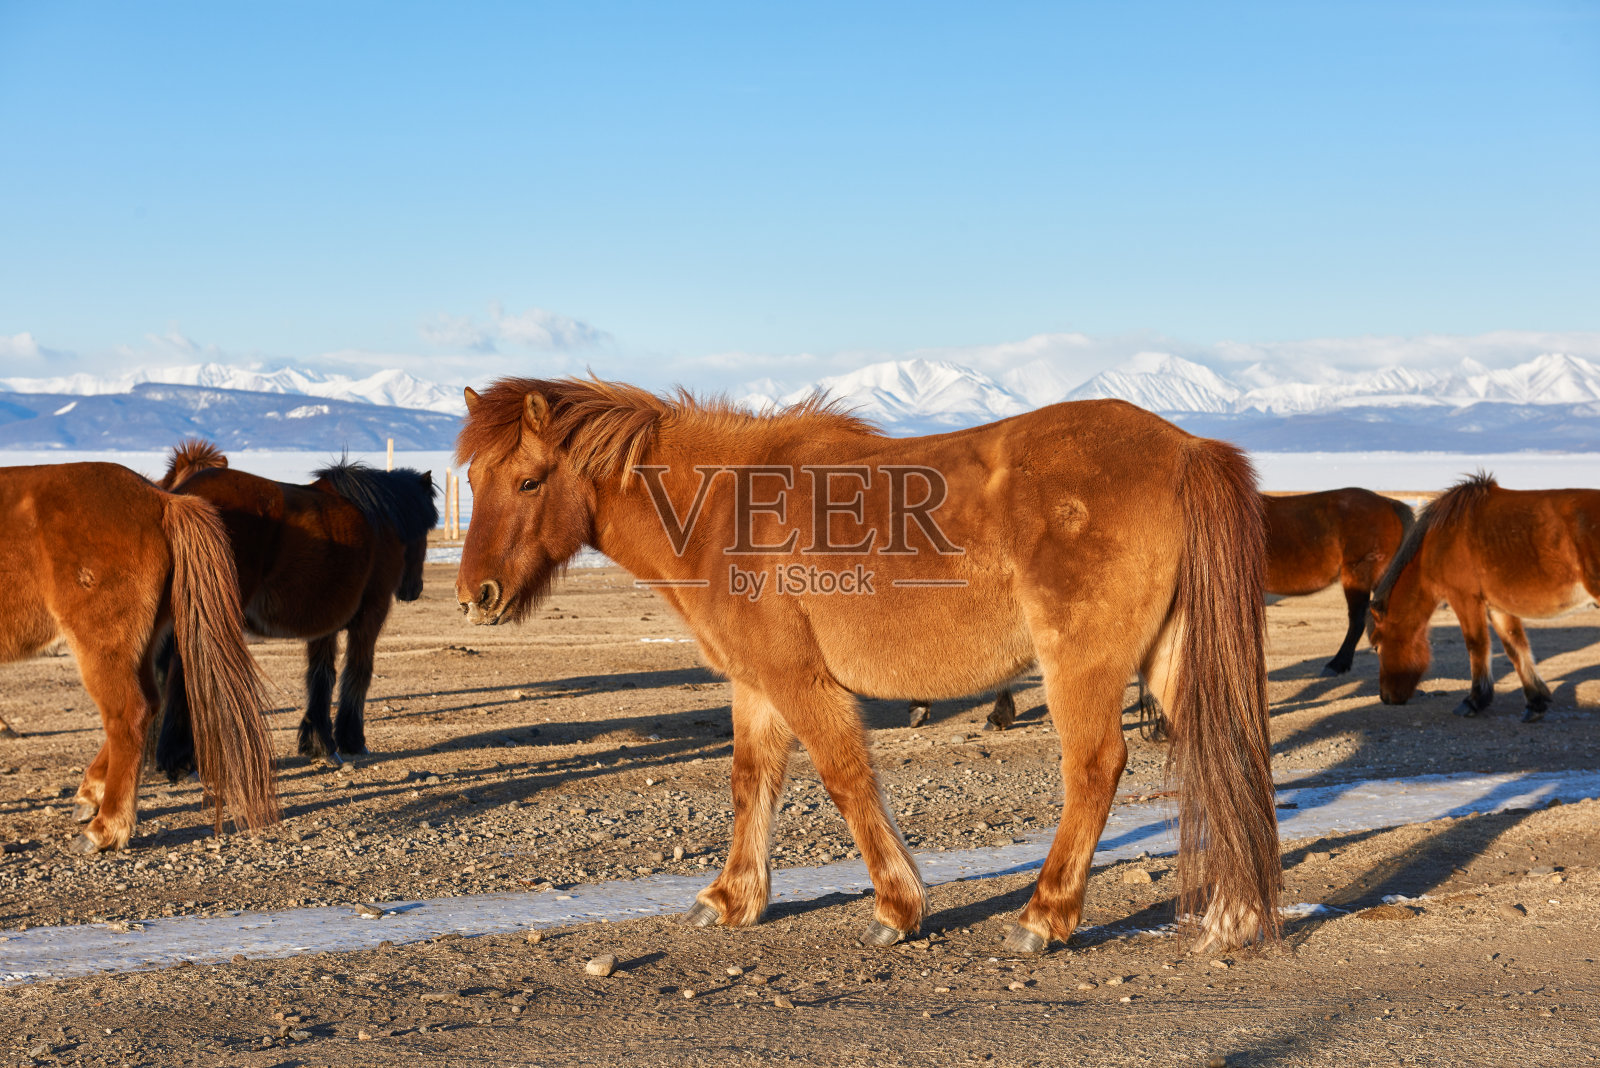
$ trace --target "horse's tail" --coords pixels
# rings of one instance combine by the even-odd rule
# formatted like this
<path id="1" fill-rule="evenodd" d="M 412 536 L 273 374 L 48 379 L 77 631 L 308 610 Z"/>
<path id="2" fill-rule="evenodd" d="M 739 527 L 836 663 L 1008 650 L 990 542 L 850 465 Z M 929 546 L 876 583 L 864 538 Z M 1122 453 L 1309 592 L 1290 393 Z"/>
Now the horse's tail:
<path id="1" fill-rule="evenodd" d="M 1278 902 L 1281 875 L 1270 752 L 1264 648 L 1265 525 L 1252 466 L 1243 452 L 1228 443 L 1198 438 L 1189 448 L 1180 490 L 1186 530 L 1174 605 L 1179 615 L 1173 692 L 1177 706 L 1170 718 L 1173 740 L 1168 757 L 1179 784 L 1181 894 L 1179 915 L 1204 916 L 1204 944 L 1236 945 L 1279 935 Z"/>
<path id="2" fill-rule="evenodd" d="M 158 484 L 163 490 L 173 491 L 200 470 L 229 467 L 227 456 L 214 444 L 201 438 L 188 438 L 172 449 L 166 472 Z"/>
<path id="3" fill-rule="evenodd" d="M 185 689 L 192 718 L 197 767 L 216 803 L 214 824 L 220 834 L 227 811 L 252 829 L 268 826 L 280 818 L 274 775 L 274 755 L 263 714 L 264 688 L 256 663 L 245 645 L 242 610 L 233 556 L 225 527 L 210 502 L 189 495 L 166 495 L 163 525 L 174 559 L 171 594 L 176 650 L 183 664 Z"/>
<path id="4" fill-rule="evenodd" d="M 1404 502 L 1390 497 L 1388 502 L 1394 511 L 1401 524 L 1402 542 L 1416 521 L 1416 516 L 1414 510 Z"/>

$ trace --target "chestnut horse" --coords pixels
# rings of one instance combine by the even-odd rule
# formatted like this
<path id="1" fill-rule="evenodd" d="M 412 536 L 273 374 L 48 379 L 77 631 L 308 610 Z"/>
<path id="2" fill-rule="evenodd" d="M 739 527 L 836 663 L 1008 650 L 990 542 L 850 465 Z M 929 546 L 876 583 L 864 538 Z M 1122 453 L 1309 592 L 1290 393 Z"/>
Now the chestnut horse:
<path id="1" fill-rule="evenodd" d="M 307 708 L 299 727 L 299 752 L 339 767 L 341 755 L 365 754 L 364 706 L 373 670 L 376 643 L 394 599 L 411 602 L 421 596 L 427 533 L 438 523 L 432 475 L 410 469 L 379 471 L 347 461 L 316 471 L 317 481 L 308 486 L 281 483 L 229 468 L 225 455 L 206 441 L 188 441 L 174 450 L 162 486 L 212 502 L 228 530 L 248 629 L 264 636 L 307 640 Z M 175 781 L 193 766 L 186 708 L 176 687 L 167 707 L 157 751 L 157 765 Z M 337 674 L 338 632 L 346 633 L 344 671 Z M 335 677 L 340 684 L 337 722 L 329 722 Z M 183 672 L 181 657 L 173 670 Z"/>
<path id="2" fill-rule="evenodd" d="M 1523 723 L 1542 719 L 1551 701 L 1550 689 L 1539 676 L 1521 618 L 1549 618 L 1600 600 L 1600 491 L 1585 489 L 1514 491 L 1503 489 L 1488 475 L 1481 473 L 1450 488 L 1425 508 L 1377 586 L 1372 606 L 1369 637 L 1379 654 L 1379 693 L 1385 704 L 1404 704 L 1412 696 L 1430 663 L 1429 620 L 1441 601 L 1449 604 L 1457 618 L 1468 649 L 1472 681 L 1469 694 L 1454 711 L 1459 716 L 1475 716 L 1490 706 L 1494 692 L 1489 631 L 1491 624 L 1520 677 L 1526 701 Z"/>
<path id="3" fill-rule="evenodd" d="M 1352 488 L 1282 496 L 1262 495 L 1267 541 L 1265 593 L 1293 597 L 1318 592 L 1338 582 L 1342 585 L 1348 612 L 1347 633 L 1337 653 L 1322 669 L 1324 675 L 1345 674 L 1351 669 L 1355 649 L 1365 627 L 1370 595 L 1414 520 L 1409 506 L 1364 489 Z M 1002 690 L 989 714 L 986 729 L 1006 730 L 1015 719 L 1015 703 L 1009 690 Z M 1150 738 L 1165 737 L 1160 711 L 1140 680 L 1140 710 Z M 928 702 L 916 702 L 911 706 L 910 726 L 917 727 L 929 721 Z"/>
<path id="4" fill-rule="evenodd" d="M 64 638 L 77 660 L 83 684 L 98 707 L 107 739 L 85 772 L 75 796 L 74 818 L 89 823 L 70 848 L 83 853 L 125 847 L 137 823 L 137 793 L 146 737 L 156 709 L 155 649 L 162 634 L 170 626 L 176 647 L 193 668 L 183 682 L 194 714 L 199 771 L 216 806 L 215 825 L 220 834 L 227 811 L 253 829 L 277 821 L 272 749 L 261 710 L 262 690 L 257 668 L 245 645 L 237 586 L 225 532 L 215 510 L 204 501 L 165 493 L 128 469 L 108 462 L 0 468 L 0 572 L 7 584 L 0 602 L 0 662 L 26 657 Z"/>
<path id="5" fill-rule="evenodd" d="M 876 890 L 874 918 L 862 942 L 887 946 L 919 928 L 927 909 L 923 881 L 885 802 L 866 744 L 855 696 L 948 698 L 997 684 L 1037 661 L 1062 747 L 1065 813 L 1031 899 L 1006 937 L 1008 950 L 1035 953 L 1079 924 L 1088 869 L 1126 758 L 1119 703 L 1128 674 L 1143 667 L 1161 697 L 1182 712 L 1171 760 L 1179 781 L 1183 913 L 1201 915 L 1205 945 L 1236 945 L 1276 933 L 1280 875 L 1265 698 L 1260 509 L 1248 460 L 1232 445 L 1199 438 L 1119 400 L 1061 404 L 972 430 L 923 438 L 892 439 L 818 399 L 764 415 L 596 380 L 501 379 L 481 395 L 470 389 L 456 456 L 469 464 L 475 507 L 457 580 L 457 596 L 471 623 L 496 624 L 525 618 L 580 546 L 591 545 L 656 589 L 686 622 L 709 666 L 732 681 L 734 834 L 726 865 L 688 913 L 695 925 L 755 923 L 769 901 L 769 833 L 794 743 L 804 744 L 859 847 Z"/>

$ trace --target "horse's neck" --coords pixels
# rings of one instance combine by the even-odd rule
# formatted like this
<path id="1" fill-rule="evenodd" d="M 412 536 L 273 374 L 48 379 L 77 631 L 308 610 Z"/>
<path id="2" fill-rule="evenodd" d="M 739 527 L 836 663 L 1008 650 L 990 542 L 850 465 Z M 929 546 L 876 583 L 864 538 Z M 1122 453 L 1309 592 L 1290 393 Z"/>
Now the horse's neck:
<path id="1" fill-rule="evenodd" d="M 597 480 L 592 547 L 637 577 L 643 579 L 690 578 L 691 566 L 671 551 L 664 529 L 642 479 L 634 475 L 623 487 L 615 477 Z M 670 496 L 678 513 L 686 516 L 693 490 L 686 491 L 673 480 L 668 483 Z"/>

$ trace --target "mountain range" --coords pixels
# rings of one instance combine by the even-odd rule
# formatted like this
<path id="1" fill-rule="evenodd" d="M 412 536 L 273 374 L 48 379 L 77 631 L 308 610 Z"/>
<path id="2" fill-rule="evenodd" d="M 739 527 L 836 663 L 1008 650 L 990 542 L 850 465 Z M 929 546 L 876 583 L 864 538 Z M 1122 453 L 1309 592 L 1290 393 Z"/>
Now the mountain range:
<path id="1" fill-rule="evenodd" d="M 1600 366 L 1579 357 L 1551 352 L 1511 368 L 1489 369 L 1468 360 L 1442 371 L 1392 367 L 1365 373 L 1322 371 L 1306 378 L 1256 364 L 1229 374 L 1170 354 L 1145 354 L 1079 383 L 1055 365 L 1038 360 L 991 376 L 962 364 L 918 359 L 882 362 L 813 383 L 782 385 L 766 380 L 733 393 L 752 409 L 792 403 L 821 388 L 893 434 L 937 433 L 977 425 L 1061 400 L 1119 398 L 1158 412 L 1196 432 L 1231 439 L 1248 448 L 1275 451 L 1600 451 Z M 212 363 L 133 372 L 110 379 L 80 374 L 51 379 L 0 379 L 0 448 L 161 449 L 189 433 L 210 437 L 229 448 L 317 449 L 380 448 L 388 436 L 401 448 L 438 449 L 450 447 L 463 409 L 459 387 L 421 380 L 402 371 L 386 371 L 360 378 L 289 368 L 266 372 Z"/>

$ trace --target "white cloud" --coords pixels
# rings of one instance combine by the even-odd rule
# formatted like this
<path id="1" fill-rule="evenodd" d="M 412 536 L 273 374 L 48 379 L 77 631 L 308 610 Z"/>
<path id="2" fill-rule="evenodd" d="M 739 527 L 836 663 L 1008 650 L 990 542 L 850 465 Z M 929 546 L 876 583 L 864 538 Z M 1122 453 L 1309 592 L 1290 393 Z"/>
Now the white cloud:
<path id="1" fill-rule="evenodd" d="M 490 322 L 480 323 L 464 316 L 441 315 L 435 321 L 421 325 L 420 331 L 424 339 L 438 346 L 480 353 L 496 353 L 502 343 L 542 352 L 561 352 L 595 347 L 611 340 L 608 334 L 585 322 L 535 306 L 519 313 L 507 314 L 499 301 L 490 304 Z"/>
<path id="2" fill-rule="evenodd" d="M 15 360 L 38 360 L 45 351 L 38 345 L 31 332 L 22 332 L 10 336 L 0 335 L 0 359 Z"/>

